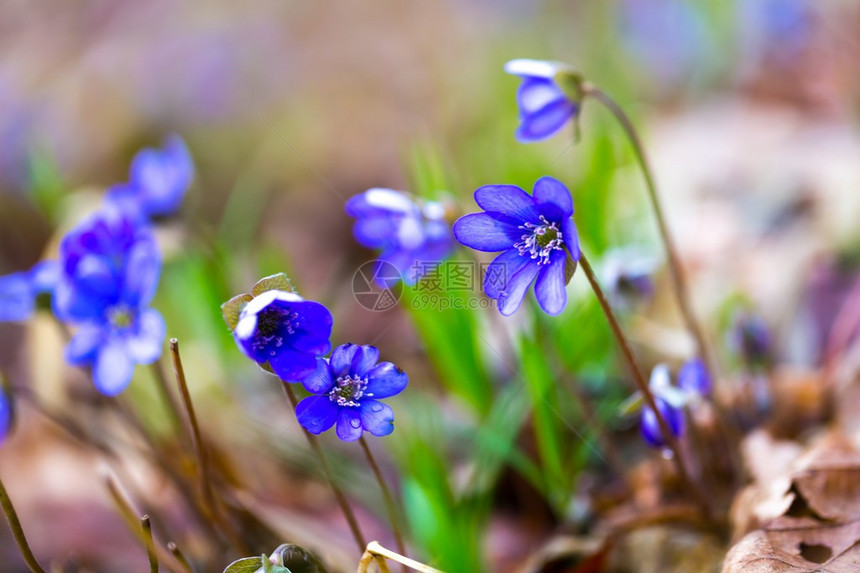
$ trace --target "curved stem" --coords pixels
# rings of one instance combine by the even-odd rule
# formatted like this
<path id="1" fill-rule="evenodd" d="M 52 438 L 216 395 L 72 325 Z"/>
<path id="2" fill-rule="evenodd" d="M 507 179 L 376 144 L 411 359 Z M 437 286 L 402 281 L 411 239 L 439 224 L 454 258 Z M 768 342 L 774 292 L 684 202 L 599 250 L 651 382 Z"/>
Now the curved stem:
<path id="1" fill-rule="evenodd" d="M 330 467 L 324 455 L 316 436 L 302 428 L 302 432 L 305 436 L 311 448 L 317 456 L 326 478 L 347 521 L 352 534 L 359 547 L 359 551 L 363 553 L 365 551 L 366 543 L 356 518 L 343 492 L 337 484 Z M 288 382 L 282 380 L 282 385 L 294 411 L 298 404 L 298 400 L 293 390 Z"/>
<path id="2" fill-rule="evenodd" d="M 18 548 L 27 565 L 32 573 L 44 573 L 44 571 L 37 561 L 30 548 L 14 507 L 1 480 L 0 481 L 0 505 L 8 521 Z"/>
<path id="3" fill-rule="evenodd" d="M 399 553 L 405 555 L 406 551 L 404 542 L 397 515 L 394 499 L 389 489 L 382 473 L 363 435 L 358 441 L 376 478 L 381 488 L 388 515 Z M 405 565 L 402 569 L 406 570 Z"/>
<path id="4" fill-rule="evenodd" d="M 653 411 L 661 431 L 664 441 L 673 454 L 672 458 L 679 476 L 700 505 L 706 517 L 711 519 L 711 509 L 705 497 L 693 481 L 682 456 L 679 445 L 666 420 L 657 406 L 656 401 L 643 374 L 638 366 L 632 350 L 598 282 L 594 272 L 585 254 L 581 252 L 579 262 L 593 290 L 608 321 L 614 336 L 620 348 L 639 390 L 643 397 L 648 408 Z"/>
<path id="5" fill-rule="evenodd" d="M 641 141 L 632 122 L 619 105 L 607 94 L 595 86 L 585 85 L 584 93 L 598 101 L 611 112 L 623 129 L 631 145 L 646 182 L 649 197 L 667 254 L 671 278 L 680 309 L 687 327 L 694 337 L 698 352 L 710 373 L 715 374 L 714 366 L 703 331 L 693 312 L 688 291 L 677 250 L 669 232 L 650 166 Z"/>

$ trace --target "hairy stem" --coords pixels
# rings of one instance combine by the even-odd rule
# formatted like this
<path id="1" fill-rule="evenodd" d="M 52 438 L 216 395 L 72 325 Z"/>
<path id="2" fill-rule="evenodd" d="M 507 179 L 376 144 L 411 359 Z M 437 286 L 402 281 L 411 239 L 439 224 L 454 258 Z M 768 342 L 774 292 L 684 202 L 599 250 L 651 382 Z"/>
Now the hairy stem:
<path id="1" fill-rule="evenodd" d="M 374 474 L 378 482 L 383 495 L 384 501 L 399 553 L 405 555 L 406 551 L 397 513 L 394 499 L 383 475 L 373 455 L 371 450 L 364 437 L 359 438 L 359 443 Z M 406 571 L 406 566 L 404 565 L 402 570 Z"/>

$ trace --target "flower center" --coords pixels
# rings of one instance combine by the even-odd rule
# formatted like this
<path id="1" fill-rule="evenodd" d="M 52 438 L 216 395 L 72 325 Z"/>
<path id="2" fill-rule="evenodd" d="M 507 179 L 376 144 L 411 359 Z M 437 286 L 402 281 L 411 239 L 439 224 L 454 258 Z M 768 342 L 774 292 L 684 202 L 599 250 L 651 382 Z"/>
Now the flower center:
<path id="1" fill-rule="evenodd" d="M 329 391 L 328 395 L 331 401 L 336 402 L 338 406 L 353 407 L 361 406 L 359 401 L 364 395 L 373 396 L 369 393 L 365 394 L 368 383 L 367 379 L 352 375 L 345 375 L 338 378 L 334 387 Z"/>
<path id="2" fill-rule="evenodd" d="M 514 247 L 518 249 L 520 255 L 529 254 L 530 258 L 537 259 L 539 265 L 548 263 L 552 250 L 563 250 L 563 235 L 555 222 L 550 223 L 542 214 L 540 218 L 542 224 L 525 223 L 518 227 L 526 231 L 521 237 L 521 241 L 515 243 Z"/>
<path id="3" fill-rule="evenodd" d="M 133 321 L 133 316 L 129 309 L 123 306 L 117 306 L 108 310 L 108 320 L 112 326 L 118 329 L 126 328 L 131 326 Z"/>
<path id="4" fill-rule="evenodd" d="M 298 314 L 282 308 L 268 308 L 257 314 L 257 326 L 254 344 L 256 347 L 261 349 L 267 347 L 273 343 L 275 348 L 283 345 L 283 336 L 294 334 L 296 330 Z M 276 353 L 274 348 L 271 348 L 269 354 L 274 357 Z"/>

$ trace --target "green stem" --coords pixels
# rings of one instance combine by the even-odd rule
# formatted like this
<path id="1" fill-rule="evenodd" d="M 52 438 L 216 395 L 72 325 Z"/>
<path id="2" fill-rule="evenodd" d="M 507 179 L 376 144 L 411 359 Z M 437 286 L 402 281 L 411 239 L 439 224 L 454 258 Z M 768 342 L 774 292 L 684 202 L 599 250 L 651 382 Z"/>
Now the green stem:
<path id="1" fill-rule="evenodd" d="M 150 573 L 158 573 L 158 560 L 155 553 L 153 537 L 150 519 L 148 515 L 145 515 L 140 518 L 143 539 L 148 558 Z"/>
<path id="2" fill-rule="evenodd" d="M 367 545 L 356 518 L 343 492 L 338 485 L 331 470 L 316 436 L 303 428 L 303 432 L 311 448 L 317 457 L 338 503 L 347 521 L 352 534 L 359 548 L 359 552 L 363 553 Z M 298 405 L 298 400 L 289 382 L 282 381 L 282 385 L 294 411 Z"/>
<path id="3" fill-rule="evenodd" d="M 399 553 L 405 555 L 406 551 L 404 542 L 397 515 L 394 499 L 381 471 L 363 435 L 358 441 L 378 482 L 383 495 L 384 501 Z M 404 565 L 402 570 L 406 571 L 406 566 Z"/>
<path id="4" fill-rule="evenodd" d="M 1 480 L 0 481 L 0 505 L 8 521 L 19 550 L 27 565 L 32 573 L 45 573 L 34 556 L 30 548 L 14 507 Z"/>
<path id="5" fill-rule="evenodd" d="M 649 163 L 640 138 L 630 119 L 620 106 L 607 94 L 595 86 L 584 85 L 585 96 L 591 96 L 609 110 L 622 127 L 631 145 L 646 182 L 649 197 L 657 222 L 660 234 L 667 253 L 670 274 L 680 309 L 688 329 L 694 337 L 698 352 L 713 378 L 715 371 L 710 352 L 702 329 L 693 312 L 688 290 L 675 244 L 670 235 Z"/>
<path id="6" fill-rule="evenodd" d="M 679 476 L 701 507 L 706 518 L 710 519 L 712 514 L 708 501 L 694 482 L 682 457 L 679 445 L 666 420 L 657 406 L 656 401 L 644 376 L 637 363 L 632 350 L 599 284 L 595 274 L 585 254 L 581 252 L 578 263 L 583 270 L 593 290 L 608 321 L 614 336 L 620 348 L 639 390 L 643 397 L 648 408 L 652 410 L 658 423 L 664 442 L 672 453 L 672 458 Z"/>

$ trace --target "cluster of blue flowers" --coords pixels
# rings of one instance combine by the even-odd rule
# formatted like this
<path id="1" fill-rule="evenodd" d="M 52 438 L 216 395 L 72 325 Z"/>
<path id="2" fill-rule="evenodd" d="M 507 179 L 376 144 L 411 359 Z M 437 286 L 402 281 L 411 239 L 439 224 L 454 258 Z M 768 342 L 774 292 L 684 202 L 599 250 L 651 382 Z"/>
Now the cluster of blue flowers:
<path id="1" fill-rule="evenodd" d="M 678 373 L 676 386 L 672 384 L 671 375 L 668 365 L 660 364 L 653 369 L 649 386 L 655 398 L 656 405 L 675 437 L 683 436 L 685 425 L 685 407 L 694 407 L 712 394 L 712 385 L 710 376 L 702 360 L 694 357 L 684 363 Z M 646 443 L 656 448 L 667 447 L 653 409 L 643 405 L 641 413 L 641 433 Z"/>
<path id="2" fill-rule="evenodd" d="M 131 381 L 135 364 L 150 364 L 160 357 L 166 326 L 160 314 L 149 306 L 155 293 L 161 269 L 161 255 L 152 230 L 151 217 L 167 215 L 178 209 L 193 177 L 193 166 L 187 149 L 179 136 L 168 138 L 164 150 L 147 149 L 138 153 L 132 162 L 130 181 L 111 189 L 99 209 L 72 229 L 61 241 L 58 259 L 40 263 L 28 272 L 16 273 L 0 278 L 0 320 L 23 321 L 33 314 L 37 295 L 50 293 L 52 310 L 58 319 L 73 328 L 73 335 L 66 349 L 66 360 L 72 364 L 91 368 L 95 387 L 105 395 L 115 395 L 123 391 Z"/>
<path id="3" fill-rule="evenodd" d="M 263 279 L 258 285 L 272 284 L 272 290 L 255 287 L 253 295 L 241 295 L 227 302 L 222 308 L 237 344 L 248 357 L 277 376 L 285 383 L 300 382 L 312 395 L 298 403 L 296 412 L 299 423 L 312 434 L 319 434 L 336 425 L 337 436 L 343 441 L 356 441 L 367 431 L 376 436 L 385 436 L 393 431 L 394 412 L 380 400 L 400 393 L 408 384 L 408 376 L 390 362 L 379 362 L 380 351 L 375 347 L 347 344 L 336 347 L 328 358 L 333 319 L 329 310 L 323 304 L 305 299 L 288 289 L 286 279 L 276 276 Z"/>

